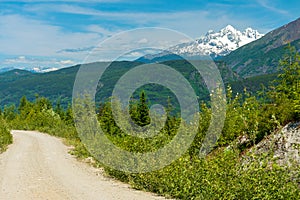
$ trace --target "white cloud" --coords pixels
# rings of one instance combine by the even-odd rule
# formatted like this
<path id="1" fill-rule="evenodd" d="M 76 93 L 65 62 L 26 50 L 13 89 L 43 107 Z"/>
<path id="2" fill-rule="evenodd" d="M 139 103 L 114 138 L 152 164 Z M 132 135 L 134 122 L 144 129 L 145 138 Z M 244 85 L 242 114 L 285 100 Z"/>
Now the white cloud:
<path id="1" fill-rule="evenodd" d="M 71 48 L 76 48 L 86 46 L 90 46 L 98 43 L 102 39 L 99 35 L 95 33 L 90 33 L 70 32 L 64 31 L 61 27 L 47 24 L 46 22 L 31 19 L 18 15 L 4 15 L 0 17 L 0 42 L 1 46 L 6 47 L 0 49 L 0 53 L 8 55 L 13 55 L 56 56 L 65 56 L 62 54 L 58 55 L 57 53 L 60 49 Z"/>
<path id="2" fill-rule="evenodd" d="M 21 60 L 25 60 L 27 58 L 24 56 L 19 56 L 20 61 Z"/>
<path id="3" fill-rule="evenodd" d="M 71 65 L 75 64 L 75 62 L 71 60 L 63 60 L 59 61 L 59 64 L 64 65 Z"/>
<path id="4" fill-rule="evenodd" d="M 104 59 L 111 60 L 120 60 L 127 58 L 131 60 L 136 59 L 141 56 L 146 54 L 141 54 L 141 52 L 157 50 L 161 51 L 169 48 L 176 45 L 181 41 L 185 40 L 193 41 L 193 39 L 188 37 L 181 33 L 174 31 L 170 29 L 154 28 L 139 28 L 119 33 L 109 38 L 101 43 L 92 50 L 87 58 L 84 62 L 93 62 Z"/>
<path id="5" fill-rule="evenodd" d="M 13 58 L 5 59 L 3 63 L 1 64 L 10 64 L 25 63 L 31 63 L 34 61 L 29 59 L 28 59 L 24 56 L 20 56 L 16 58 Z"/>
<path id="6" fill-rule="evenodd" d="M 105 37 L 115 34 L 115 33 L 121 31 L 119 30 L 115 30 L 113 31 L 102 27 L 102 26 L 94 24 L 90 24 L 92 25 L 87 25 L 84 29 L 89 32 L 96 33 L 97 33 L 103 36 L 104 37 Z"/>
<path id="7" fill-rule="evenodd" d="M 136 42 L 140 44 L 144 44 L 148 43 L 148 40 L 146 38 L 143 38 L 138 41 Z"/>
<path id="8" fill-rule="evenodd" d="M 50 12 L 57 12 L 81 15 L 85 15 L 92 16 L 95 20 L 99 19 L 100 20 L 105 19 L 113 22 L 119 22 L 130 27 L 137 27 L 154 26 L 174 29 L 180 31 L 193 37 L 198 37 L 206 33 L 210 29 L 214 29 L 214 30 L 222 28 L 229 23 L 237 27 L 251 26 L 254 22 L 249 19 L 241 19 L 234 16 L 230 16 L 228 13 L 229 8 L 222 10 L 215 11 L 215 9 L 210 9 L 210 11 L 203 9 L 188 11 L 159 12 L 130 12 L 104 11 L 82 6 L 66 4 L 55 5 L 53 4 L 40 4 L 27 7 L 27 11 L 36 12 L 41 12 L 45 13 Z M 92 25 L 87 27 L 87 30 L 105 33 L 108 30 L 102 31 L 103 27 L 98 28 L 97 26 Z M 114 33 L 120 31 L 120 29 L 113 32 Z"/>
<path id="9" fill-rule="evenodd" d="M 289 13 L 288 11 L 278 8 L 275 6 L 273 4 L 274 1 L 270 2 L 269 0 L 257 0 L 258 3 L 263 7 L 271 11 L 278 13 L 282 15 L 288 15 Z"/>

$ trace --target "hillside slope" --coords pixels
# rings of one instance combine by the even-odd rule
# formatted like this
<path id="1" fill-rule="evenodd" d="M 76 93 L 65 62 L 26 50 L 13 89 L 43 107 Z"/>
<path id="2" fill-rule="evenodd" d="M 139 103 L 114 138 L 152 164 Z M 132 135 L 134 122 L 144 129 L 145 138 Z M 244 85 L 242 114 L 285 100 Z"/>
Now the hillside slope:
<path id="1" fill-rule="evenodd" d="M 52 102 L 56 102 L 58 98 L 60 98 L 60 102 L 65 108 L 71 101 L 74 82 L 78 71 L 81 65 L 77 65 L 72 67 L 46 73 L 33 73 L 19 70 L 15 70 L 0 74 L 0 107 L 11 104 L 18 104 L 21 97 L 25 95 L 30 102 L 35 99 L 37 94 L 49 98 Z M 98 84 L 96 100 L 98 101 L 104 101 L 112 95 L 113 89 L 119 78 L 131 69 L 144 63 L 139 62 L 120 61 L 118 62 L 113 62 L 106 70 Z M 180 72 L 186 79 L 190 81 L 197 94 L 204 100 L 209 98 L 207 89 L 205 84 L 200 76 L 194 76 L 197 74 L 191 64 L 184 60 L 175 60 L 162 63 L 173 68 Z M 170 92 L 160 87 L 153 87 L 153 85 L 147 85 L 143 88 L 140 88 L 137 92 L 137 94 L 143 89 L 147 91 L 148 98 L 157 102 L 155 103 L 162 103 L 162 100 L 166 102 L 167 97 L 171 96 Z M 238 78 L 235 73 L 229 68 L 224 65 L 220 64 L 219 69 L 225 83 L 239 79 Z M 107 67 L 107 63 L 99 62 L 100 63 L 82 65 L 85 67 L 90 67 L 89 73 L 94 74 L 97 68 Z M 86 74 L 86 75 L 87 82 L 90 74 Z M 98 66 L 96 67 L 91 67 L 95 64 Z"/>
<path id="2" fill-rule="evenodd" d="M 263 37 L 236 50 L 221 59 L 223 61 L 231 68 L 243 77 L 255 76 L 258 75 L 274 73 L 278 71 L 278 64 L 280 59 L 285 53 L 285 47 L 290 43 L 298 49 L 300 49 L 300 18 L 296 20 L 277 29 L 270 32 Z"/>

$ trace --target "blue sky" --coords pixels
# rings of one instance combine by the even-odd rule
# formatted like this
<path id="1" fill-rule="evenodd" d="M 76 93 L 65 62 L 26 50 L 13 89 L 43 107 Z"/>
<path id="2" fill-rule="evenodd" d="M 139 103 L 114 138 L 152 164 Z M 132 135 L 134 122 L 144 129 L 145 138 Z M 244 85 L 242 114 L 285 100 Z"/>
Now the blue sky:
<path id="1" fill-rule="evenodd" d="M 211 29 L 217 31 L 229 24 L 239 29 L 251 27 L 265 33 L 300 17 L 299 9 L 300 5 L 300 0 L 254 0 L 250 1 L 236 0 L 212 0 L 208 1 L 200 0 L 165 0 L 161 1 L 147 0 L 70 0 L 63 1 L 35 0 L 1 0 L 0 5 L 0 70 L 7 67 L 28 68 L 60 68 L 83 62 L 90 50 L 102 41 L 118 33 L 136 28 L 151 27 L 168 28 L 185 34 L 196 39 Z"/>

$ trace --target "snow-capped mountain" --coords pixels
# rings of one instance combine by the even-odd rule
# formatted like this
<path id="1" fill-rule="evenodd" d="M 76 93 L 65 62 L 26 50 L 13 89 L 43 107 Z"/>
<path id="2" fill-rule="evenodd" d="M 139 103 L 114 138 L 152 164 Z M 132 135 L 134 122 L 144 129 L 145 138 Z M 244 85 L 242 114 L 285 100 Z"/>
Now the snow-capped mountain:
<path id="1" fill-rule="evenodd" d="M 171 48 L 170 47 L 170 51 L 176 54 L 190 57 L 193 56 L 210 55 L 214 57 L 220 56 L 224 56 L 242 46 L 258 39 L 264 35 L 255 30 L 248 28 L 242 32 L 236 29 L 233 26 L 229 25 L 222 29 L 218 32 L 214 32 L 213 30 L 207 31 L 206 35 L 196 40 L 196 42 L 180 44 Z"/>

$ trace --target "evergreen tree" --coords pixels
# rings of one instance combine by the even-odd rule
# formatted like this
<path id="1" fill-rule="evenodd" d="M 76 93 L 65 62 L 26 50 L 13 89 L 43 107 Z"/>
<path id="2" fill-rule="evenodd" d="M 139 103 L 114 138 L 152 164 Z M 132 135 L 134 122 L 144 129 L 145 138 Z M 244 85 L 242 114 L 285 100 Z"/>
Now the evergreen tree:
<path id="1" fill-rule="evenodd" d="M 69 103 L 66 111 L 66 112 L 64 116 L 64 121 L 67 123 L 65 124 L 72 125 L 74 124 L 73 115 L 72 107 Z"/>
<path id="2" fill-rule="evenodd" d="M 29 103 L 26 97 L 27 96 L 22 96 L 21 100 L 20 98 L 20 103 L 18 109 L 18 110 L 20 113 L 24 110 L 25 110 L 27 106 Z"/>
<path id="3" fill-rule="evenodd" d="M 8 120 L 9 121 L 13 120 L 14 118 L 15 120 L 16 114 L 16 106 L 13 104 L 9 106 L 5 106 L 3 112 L 4 118 Z"/>
<path id="4" fill-rule="evenodd" d="M 54 110 L 60 117 L 62 119 L 66 118 L 65 117 L 65 113 L 62 107 L 61 106 L 61 102 L 60 98 L 59 98 L 56 103 L 56 106 Z"/>
<path id="5" fill-rule="evenodd" d="M 138 125 L 142 126 L 146 126 L 146 125 L 150 124 L 149 108 L 147 104 L 147 102 L 146 95 L 144 91 L 142 91 L 140 95 L 140 98 L 138 106 L 138 117 L 139 115 Z"/>
<path id="6" fill-rule="evenodd" d="M 25 120 L 28 115 L 31 111 L 33 106 L 33 104 L 27 100 L 26 96 L 23 96 L 20 100 L 19 106 L 18 107 L 18 111 L 20 115 L 19 116 L 21 120 Z"/>
<path id="7" fill-rule="evenodd" d="M 132 97 L 131 97 L 129 105 L 129 113 L 131 118 L 134 122 L 138 124 L 139 122 L 138 106 L 138 102 Z"/>
<path id="8" fill-rule="evenodd" d="M 176 117 L 174 116 L 172 116 L 171 112 L 173 111 L 173 107 L 172 106 L 170 97 L 168 97 L 167 102 L 167 106 L 166 111 L 167 117 L 165 125 L 165 129 L 169 136 L 170 135 L 173 133 L 176 128 Z"/>

